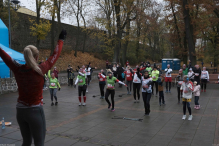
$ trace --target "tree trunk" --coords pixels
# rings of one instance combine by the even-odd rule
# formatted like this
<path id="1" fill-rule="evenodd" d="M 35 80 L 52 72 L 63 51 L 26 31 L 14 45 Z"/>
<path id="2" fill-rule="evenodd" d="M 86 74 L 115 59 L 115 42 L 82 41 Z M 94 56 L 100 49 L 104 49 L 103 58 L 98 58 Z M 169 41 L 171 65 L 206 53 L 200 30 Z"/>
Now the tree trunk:
<path id="1" fill-rule="evenodd" d="M 122 57 L 122 66 L 124 66 L 126 62 L 126 56 L 127 48 L 129 43 L 129 39 L 130 25 L 130 21 L 128 21 L 126 28 L 127 28 L 126 31 L 126 39 L 124 45 Z"/>
<path id="2" fill-rule="evenodd" d="M 80 9 L 79 0 L 76 2 L 78 2 L 77 9 L 76 20 L 77 18 L 77 34 L 76 41 L 75 52 L 74 56 L 77 57 L 77 53 L 79 41 L 80 31 L 80 26 L 79 17 L 79 13 Z"/>
<path id="3" fill-rule="evenodd" d="M 184 65 L 185 64 L 187 64 L 188 56 L 188 49 L 187 44 L 188 46 L 186 36 L 186 31 L 183 33 L 185 34 L 184 37 L 184 49 L 182 55 Z"/>
<path id="4" fill-rule="evenodd" d="M 137 32 L 136 30 L 137 34 L 136 49 L 136 57 L 138 62 L 139 60 L 138 61 L 139 52 L 139 48 L 140 48 L 139 44 L 140 36 L 140 31 L 141 29 L 140 24 L 141 23 L 137 22 Z M 138 21 L 138 20 L 137 19 L 137 21 Z"/>
<path id="5" fill-rule="evenodd" d="M 57 14 L 58 27 L 56 31 L 58 33 L 62 32 L 61 31 L 61 19 L 60 15 L 61 11 L 61 0 L 55 0 L 55 2 L 57 10 L 56 12 Z"/>
<path id="6" fill-rule="evenodd" d="M 51 31 L 51 54 L 49 55 L 52 55 L 55 48 L 54 41 L 55 43 L 55 33 L 54 35 L 55 28 L 55 19 L 54 21 L 55 17 L 55 1 L 54 1 L 52 13 L 52 18 Z"/>
<path id="7" fill-rule="evenodd" d="M 192 63 L 192 65 L 193 67 L 196 63 L 196 58 L 195 45 L 193 39 L 194 41 L 193 37 L 193 33 L 191 27 L 191 19 L 189 13 L 189 9 L 185 7 L 189 4 L 188 3 L 187 0 L 183 0 L 183 11 L 184 17 L 185 27 L 186 35 L 186 39 L 188 43 L 189 53 L 189 57 Z"/>
<path id="8" fill-rule="evenodd" d="M 116 39 L 116 43 L 115 41 L 116 45 L 115 47 L 114 54 L 113 63 L 117 63 L 119 60 L 119 56 L 121 45 L 121 33 L 122 35 L 121 31 L 121 27 L 120 12 L 120 5 L 121 1 L 119 0 L 114 0 L 114 4 L 116 15 L 117 30 Z"/>
<path id="9" fill-rule="evenodd" d="M 36 11 L 37 13 L 36 22 L 39 26 L 40 17 L 40 15 L 41 3 L 40 5 L 41 1 L 42 0 L 36 0 Z M 40 41 L 38 36 L 37 35 L 37 41 L 36 46 L 39 50 Z"/>

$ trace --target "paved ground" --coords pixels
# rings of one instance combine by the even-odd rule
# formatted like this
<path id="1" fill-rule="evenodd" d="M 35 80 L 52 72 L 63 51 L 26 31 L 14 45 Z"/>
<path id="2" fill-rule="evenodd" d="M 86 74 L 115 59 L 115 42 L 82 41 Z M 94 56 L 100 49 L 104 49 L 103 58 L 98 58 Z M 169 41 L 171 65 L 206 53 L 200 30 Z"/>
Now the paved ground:
<path id="1" fill-rule="evenodd" d="M 158 97 L 152 97 L 151 102 L 151 108 L 152 110 L 150 116 L 143 116 L 144 112 L 142 98 L 140 103 L 133 103 L 133 99 L 132 95 L 125 95 L 119 97 L 120 94 L 126 93 L 124 86 L 122 89 L 117 86 L 116 93 L 116 101 L 115 112 L 108 111 L 106 102 L 98 97 L 91 97 L 94 95 L 99 95 L 98 83 L 92 80 L 87 97 L 87 107 L 78 107 L 77 90 L 68 86 L 64 86 L 58 94 L 59 105 L 51 107 L 50 104 L 50 98 L 48 90 L 44 92 L 44 109 L 46 117 L 47 131 L 45 145 L 48 146 L 84 146 L 107 145 L 144 146 L 142 145 L 151 146 L 211 146 L 214 144 L 219 144 L 219 94 L 218 85 L 208 85 L 209 88 L 206 93 L 202 93 L 200 98 L 201 110 L 192 110 L 194 117 L 192 121 L 182 120 L 182 104 L 177 105 L 176 88 L 172 88 L 172 93 L 165 94 L 166 105 L 160 107 L 158 104 Z M 5 121 L 12 121 L 13 125 L 3 130 L 0 128 L 0 144 L 14 144 L 18 146 L 22 145 L 22 139 L 16 119 L 16 111 L 15 107 L 16 103 L 17 93 L 11 93 L 9 94 L 0 95 L 0 118 L 5 117 Z M 143 122 L 125 120 L 111 119 L 114 115 L 135 118 L 143 118 Z M 192 108 L 194 103 L 192 101 Z"/>

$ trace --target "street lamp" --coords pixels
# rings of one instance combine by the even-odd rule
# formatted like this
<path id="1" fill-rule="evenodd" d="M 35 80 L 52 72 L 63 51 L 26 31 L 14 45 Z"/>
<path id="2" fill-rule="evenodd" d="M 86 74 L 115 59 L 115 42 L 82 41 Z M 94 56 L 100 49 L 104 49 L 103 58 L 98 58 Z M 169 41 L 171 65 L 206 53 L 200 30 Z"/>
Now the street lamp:
<path id="1" fill-rule="evenodd" d="M 11 28 L 10 17 L 10 0 L 8 0 L 8 6 L 9 20 L 9 48 L 11 48 Z M 13 0 L 11 1 L 14 5 L 14 7 L 12 7 L 16 12 L 18 10 L 18 6 L 20 5 L 17 5 L 21 2 L 18 0 Z"/>

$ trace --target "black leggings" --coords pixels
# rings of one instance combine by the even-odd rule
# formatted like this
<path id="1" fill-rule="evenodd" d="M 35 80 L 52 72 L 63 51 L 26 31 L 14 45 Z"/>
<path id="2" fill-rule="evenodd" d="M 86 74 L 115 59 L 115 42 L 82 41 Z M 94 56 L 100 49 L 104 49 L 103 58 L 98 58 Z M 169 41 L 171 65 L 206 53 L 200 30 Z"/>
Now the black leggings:
<path id="1" fill-rule="evenodd" d="M 183 101 L 183 114 L 186 115 L 186 106 L 187 106 L 189 113 L 189 115 L 191 115 L 191 111 L 190 102 Z"/>
<path id="2" fill-rule="evenodd" d="M 155 83 L 156 91 L 156 95 L 158 92 L 158 82 L 157 81 L 153 81 L 152 84 L 152 93 L 154 93 L 154 87 L 153 89 L 154 85 Z"/>
<path id="3" fill-rule="evenodd" d="M 162 102 L 164 105 L 165 101 L 164 99 L 164 95 L 163 91 L 159 91 L 159 101 L 160 105 Z"/>
<path id="4" fill-rule="evenodd" d="M 207 80 L 207 79 L 201 79 L 201 87 L 202 91 L 204 86 L 204 90 L 206 90 Z"/>
<path id="5" fill-rule="evenodd" d="M 101 96 L 104 96 L 104 90 L 105 84 L 99 84 L 99 85 Z"/>
<path id="6" fill-rule="evenodd" d="M 89 85 L 91 79 L 91 75 L 87 75 L 87 85 Z"/>
<path id="7" fill-rule="evenodd" d="M 169 92 L 171 89 L 171 82 L 170 82 L 166 82 L 166 91 L 168 91 L 168 83 L 169 83 Z"/>
<path id="8" fill-rule="evenodd" d="M 180 102 L 180 97 L 182 97 L 182 93 L 179 86 L 178 88 L 177 86 L 178 98 L 178 102 Z"/>
<path id="9" fill-rule="evenodd" d="M 127 89 L 128 93 L 129 92 L 131 92 L 132 86 L 132 81 L 126 81 L 126 84 L 128 88 Z M 129 90 L 130 91 L 128 91 L 128 90 Z"/>
<path id="10" fill-rule="evenodd" d="M 73 79 L 69 79 L 71 87 L 72 85 L 73 87 Z"/>
<path id="11" fill-rule="evenodd" d="M 142 95 L 145 109 L 145 114 L 149 114 L 150 112 L 150 105 L 151 93 L 143 92 L 142 91 Z"/>
<path id="12" fill-rule="evenodd" d="M 114 100 L 115 90 L 111 90 L 107 89 L 106 88 L 105 99 L 109 106 L 111 105 L 111 104 L 108 98 L 111 93 L 111 95 L 112 109 L 114 109 Z"/>
<path id="13" fill-rule="evenodd" d="M 81 92 L 83 92 L 83 96 L 85 96 L 86 92 L 87 85 L 86 87 L 86 85 L 80 86 L 79 84 L 78 88 L 78 92 L 79 96 L 81 96 Z"/>
<path id="14" fill-rule="evenodd" d="M 22 146 L 30 146 L 32 142 L 32 138 L 33 138 L 35 146 L 44 146 L 45 135 L 46 131 L 46 125 L 44 111 L 42 106 L 38 106 L 40 107 L 26 108 L 17 108 L 17 113 L 16 115 L 17 121 L 19 125 L 22 137 L 23 137 L 23 142 Z"/>
<path id="15" fill-rule="evenodd" d="M 133 92 L 134 98 L 136 101 L 136 89 L 137 91 L 138 101 L 140 98 L 140 91 L 141 83 L 133 83 L 133 90 L 134 94 Z"/>

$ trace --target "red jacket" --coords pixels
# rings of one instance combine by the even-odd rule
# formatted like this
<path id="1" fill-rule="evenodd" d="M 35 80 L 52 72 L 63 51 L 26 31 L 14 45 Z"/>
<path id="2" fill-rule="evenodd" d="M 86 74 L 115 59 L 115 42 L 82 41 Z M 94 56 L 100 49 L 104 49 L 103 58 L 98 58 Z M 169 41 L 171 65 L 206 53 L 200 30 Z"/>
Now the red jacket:
<path id="1" fill-rule="evenodd" d="M 99 73 L 98 76 L 100 82 L 102 82 L 106 80 L 105 78 L 102 78 L 104 77 L 100 74 L 102 73 Z"/>
<path id="2" fill-rule="evenodd" d="M 128 71 L 123 72 L 126 74 L 126 80 L 128 81 L 132 81 L 133 80 L 131 71 L 127 72 Z"/>
<path id="3" fill-rule="evenodd" d="M 58 78 L 58 74 L 59 74 L 58 70 L 53 70 L 53 72 L 56 78 Z"/>
<path id="4" fill-rule="evenodd" d="M 26 64 L 24 65 L 18 63 L 9 56 L 4 50 L 0 49 L 0 56 L 6 64 L 13 72 L 15 76 L 16 81 L 17 81 L 19 96 L 17 101 L 27 106 L 43 104 L 42 98 L 42 88 L 44 84 L 44 77 L 39 74 L 27 66 Z M 63 44 L 63 40 L 59 40 L 57 45 L 54 51 L 52 56 L 50 56 L 48 60 L 40 64 L 39 66 L 42 71 L 43 74 L 46 74 L 52 67 L 56 62 L 60 55 L 62 48 Z"/>
<path id="5" fill-rule="evenodd" d="M 129 62 L 126 62 L 126 66 L 129 65 Z"/>

